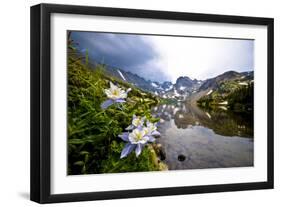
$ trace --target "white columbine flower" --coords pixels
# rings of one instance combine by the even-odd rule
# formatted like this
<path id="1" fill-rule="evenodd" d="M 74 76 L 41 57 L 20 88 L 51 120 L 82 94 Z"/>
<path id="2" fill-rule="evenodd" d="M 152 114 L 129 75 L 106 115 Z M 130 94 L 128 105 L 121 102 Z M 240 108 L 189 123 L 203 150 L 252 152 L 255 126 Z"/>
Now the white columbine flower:
<path id="1" fill-rule="evenodd" d="M 142 117 L 134 115 L 133 116 L 132 125 L 136 126 L 134 127 L 142 126 L 143 125 L 146 118 L 147 117 Z"/>
<path id="2" fill-rule="evenodd" d="M 129 134 L 128 138 L 132 145 L 133 144 L 144 144 L 150 139 L 146 136 L 146 132 L 141 128 L 137 128 L 135 129 L 130 133 Z"/>
<path id="3" fill-rule="evenodd" d="M 156 123 L 152 123 L 148 121 L 146 123 L 146 127 L 143 128 L 144 132 L 145 130 L 146 136 L 150 137 L 149 138 L 149 141 L 152 142 L 156 141 L 155 140 L 155 136 L 159 136 L 161 135 L 160 132 L 157 131 L 157 126 L 156 126 L 157 124 Z"/>
<path id="4" fill-rule="evenodd" d="M 143 147 L 148 143 L 146 142 L 152 142 L 156 141 L 154 136 L 160 136 L 160 134 L 157 130 L 156 124 L 150 123 L 152 122 L 147 121 L 146 123 L 146 127 L 140 125 L 131 132 L 124 132 L 118 136 L 124 141 L 127 142 L 121 153 L 121 157 L 119 158 L 124 158 L 134 150 L 135 150 L 136 156 L 138 157 L 142 151 Z"/>
<path id="5" fill-rule="evenodd" d="M 110 83 L 110 87 L 109 89 L 105 89 L 104 91 L 108 98 L 108 100 L 104 101 L 101 105 L 102 108 L 105 109 L 111 105 L 115 103 L 122 103 L 126 102 L 125 100 L 127 97 L 128 92 L 131 91 L 131 88 L 127 89 L 127 91 L 123 90 L 123 89 L 118 87 L 111 82 Z"/>
<path id="6" fill-rule="evenodd" d="M 147 117 L 142 117 L 134 115 L 133 114 L 133 119 L 131 125 L 126 128 L 126 130 L 131 130 L 138 127 L 143 126 L 144 122 L 146 118 Z"/>
<path id="7" fill-rule="evenodd" d="M 135 129 L 130 133 L 129 132 L 125 132 L 118 136 L 123 140 L 127 142 L 127 143 L 123 149 L 121 153 L 120 159 L 121 158 L 123 158 L 130 154 L 134 149 L 137 157 L 141 154 L 143 148 L 148 141 L 151 141 L 149 136 L 147 136 L 145 131 L 140 127 Z"/>
<path id="8" fill-rule="evenodd" d="M 146 123 L 146 127 L 143 129 L 147 132 L 146 133 L 150 135 L 151 134 L 157 130 L 156 122 L 155 124 L 148 121 Z"/>
<path id="9" fill-rule="evenodd" d="M 123 89 L 118 87 L 111 82 L 110 83 L 110 87 L 111 88 L 107 89 L 104 90 L 106 95 L 107 95 L 108 98 L 114 100 L 123 99 L 127 98 L 127 93 Z"/>

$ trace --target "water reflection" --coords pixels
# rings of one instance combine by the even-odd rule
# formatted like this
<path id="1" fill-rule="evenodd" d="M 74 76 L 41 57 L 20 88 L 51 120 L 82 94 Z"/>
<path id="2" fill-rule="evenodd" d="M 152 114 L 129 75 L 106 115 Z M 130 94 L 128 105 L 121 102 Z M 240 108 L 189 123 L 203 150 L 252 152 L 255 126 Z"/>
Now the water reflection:
<path id="1" fill-rule="evenodd" d="M 204 168 L 227 167 L 232 167 L 253 166 L 253 116 L 249 114 L 239 115 L 228 111 L 224 108 L 219 108 L 215 110 L 203 110 L 190 103 L 183 103 L 181 102 L 174 105 L 170 105 L 166 104 L 157 106 L 152 109 L 153 114 L 161 119 L 159 129 L 161 136 L 157 141 L 161 145 L 165 155 L 165 161 L 170 170 L 183 169 L 197 169 Z"/>

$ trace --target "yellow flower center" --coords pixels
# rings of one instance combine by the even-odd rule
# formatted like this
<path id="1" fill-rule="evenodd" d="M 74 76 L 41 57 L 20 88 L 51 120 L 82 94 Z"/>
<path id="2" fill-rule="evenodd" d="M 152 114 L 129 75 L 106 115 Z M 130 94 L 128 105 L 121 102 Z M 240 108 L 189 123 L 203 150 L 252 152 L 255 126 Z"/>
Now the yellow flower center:
<path id="1" fill-rule="evenodd" d="M 148 134 L 149 131 L 148 128 L 145 128 L 144 130 L 145 134 Z"/>
<path id="2" fill-rule="evenodd" d="M 134 119 L 132 124 L 135 126 L 137 126 L 141 125 L 142 121 L 140 118 L 135 118 L 137 119 Z"/>
<path id="3" fill-rule="evenodd" d="M 138 134 L 137 132 L 135 137 L 137 141 L 141 140 L 142 139 L 142 135 L 139 131 Z"/>
<path id="4" fill-rule="evenodd" d="M 116 89 L 114 90 L 113 90 L 112 94 L 116 96 L 119 95 L 119 91 Z"/>

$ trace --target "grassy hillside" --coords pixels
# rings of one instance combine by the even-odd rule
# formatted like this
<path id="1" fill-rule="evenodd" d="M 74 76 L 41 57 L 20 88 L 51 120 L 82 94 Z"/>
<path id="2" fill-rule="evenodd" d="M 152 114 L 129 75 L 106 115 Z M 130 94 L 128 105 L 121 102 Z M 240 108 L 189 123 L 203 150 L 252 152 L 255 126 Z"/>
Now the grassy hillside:
<path id="1" fill-rule="evenodd" d="M 152 117 L 150 113 L 151 106 L 156 105 L 159 101 L 157 98 L 136 88 L 129 84 L 105 75 L 103 66 L 100 65 L 95 68 L 90 68 L 74 55 L 69 55 L 68 60 L 68 125 L 67 129 L 68 137 L 68 174 L 72 175 L 77 174 L 106 173 L 147 171 L 154 171 L 163 169 L 165 167 L 158 160 L 157 156 L 151 144 L 147 145 L 143 150 L 139 157 L 136 157 L 135 153 L 131 153 L 127 158 L 120 159 L 121 152 L 125 145 L 124 141 L 118 137 L 131 123 L 133 115 L 144 116 L 153 123 L 159 121 Z M 107 99 L 103 89 L 108 89 L 111 82 L 125 89 L 132 88 L 127 97 L 126 103 L 112 105 L 106 109 L 101 109 L 101 103 Z"/>
<path id="2" fill-rule="evenodd" d="M 201 97 L 198 101 L 197 99 L 197 103 L 200 107 L 207 108 L 213 108 L 219 106 L 223 106 L 227 109 L 234 110 L 232 111 L 239 112 L 246 112 L 251 111 L 253 110 L 254 94 L 254 83 L 249 80 L 250 81 L 244 82 L 242 84 L 237 80 L 232 80 L 228 81 L 223 81 L 219 83 L 217 88 L 213 90 L 210 90 L 210 93 Z"/>

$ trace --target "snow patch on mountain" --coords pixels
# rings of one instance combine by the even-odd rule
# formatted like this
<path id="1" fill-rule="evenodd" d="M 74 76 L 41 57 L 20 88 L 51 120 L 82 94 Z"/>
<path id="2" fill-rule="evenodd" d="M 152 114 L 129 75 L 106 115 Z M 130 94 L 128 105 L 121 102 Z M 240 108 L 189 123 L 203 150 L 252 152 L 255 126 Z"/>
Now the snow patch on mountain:
<path id="1" fill-rule="evenodd" d="M 173 85 L 170 85 L 169 87 L 164 90 L 167 91 L 168 91 L 172 89 L 173 87 Z"/>
<path id="2" fill-rule="evenodd" d="M 122 71 L 118 70 L 117 71 L 123 80 L 126 81 L 125 77 L 124 76 L 121 72 Z"/>
<path id="3" fill-rule="evenodd" d="M 180 94 L 176 91 L 178 90 L 174 89 L 174 95 L 176 96 L 180 96 Z"/>
<path id="4" fill-rule="evenodd" d="M 246 82 L 240 82 L 237 84 L 242 85 L 248 86 L 247 85 L 249 84 Z"/>
<path id="5" fill-rule="evenodd" d="M 205 95 L 209 95 L 214 91 L 212 89 Z"/>
<path id="6" fill-rule="evenodd" d="M 160 87 L 156 84 L 157 83 L 152 82 L 151 85 L 156 88 Z"/>

